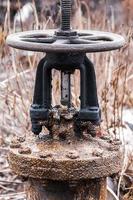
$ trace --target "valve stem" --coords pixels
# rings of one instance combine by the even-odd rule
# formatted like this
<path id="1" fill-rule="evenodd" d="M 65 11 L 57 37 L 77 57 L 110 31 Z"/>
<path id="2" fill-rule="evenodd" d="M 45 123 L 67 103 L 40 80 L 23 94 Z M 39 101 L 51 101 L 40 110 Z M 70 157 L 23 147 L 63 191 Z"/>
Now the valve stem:
<path id="1" fill-rule="evenodd" d="M 71 77 L 70 73 L 65 72 L 61 72 L 61 104 L 68 107 L 69 109 L 71 106 L 71 79 L 70 75 Z"/>
<path id="2" fill-rule="evenodd" d="M 64 31 L 70 31 L 70 26 L 71 12 L 71 6 L 72 4 L 71 0 L 61 0 L 61 30 Z"/>

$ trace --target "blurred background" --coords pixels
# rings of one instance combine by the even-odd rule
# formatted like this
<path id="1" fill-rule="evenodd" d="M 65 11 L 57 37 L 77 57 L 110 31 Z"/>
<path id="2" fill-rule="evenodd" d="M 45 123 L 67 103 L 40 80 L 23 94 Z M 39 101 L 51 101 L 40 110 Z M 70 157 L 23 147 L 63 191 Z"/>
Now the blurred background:
<path id="1" fill-rule="evenodd" d="M 124 148 L 124 153 L 121 173 L 117 176 L 108 178 L 108 186 L 110 190 L 110 196 L 108 200 L 120 199 L 125 200 L 133 200 L 133 114 L 133 40 L 133 0 L 72 0 L 72 27 L 75 29 L 87 29 L 115 32 L 122 35 L 126 40 L 125 46 L 120 50 L 102 53 L 88 54 L 88 56 L 95 65 L 100 106 L 102 111 L 102 121 L 101 128 L 103 132 L 107 132 L 110 136 L 115 137 L 120 139 Z M 25 196 L 23 188 L 23 182 L 10 171 L 7 160 L 8 146 L 11 138 L 20 135 L 29 135 L 31 126 L 29 116 L 29 108 L 31 104 L 34 86 L 34 82 L 37 63 L 45 55 L 42 53 L 37 53 L 21 51 L 10 48 L 6 45 L 6 38 L 8 34 L 21 31 L 36 29 L 47 29 L 59 27 L 60 21 L 60 0 L 0 0 L 0 200 L 9 200 L 13 199 L 24 200 Z M 79 73 L 77 70 L 72 78 L 72 97 L 73 105 L 78 108 L 79 104 Z M 53 97 L 52 101 L 53 105 L 59 104 L 60 82 L 59 74 L 55 69 L 53 72 Z"/>

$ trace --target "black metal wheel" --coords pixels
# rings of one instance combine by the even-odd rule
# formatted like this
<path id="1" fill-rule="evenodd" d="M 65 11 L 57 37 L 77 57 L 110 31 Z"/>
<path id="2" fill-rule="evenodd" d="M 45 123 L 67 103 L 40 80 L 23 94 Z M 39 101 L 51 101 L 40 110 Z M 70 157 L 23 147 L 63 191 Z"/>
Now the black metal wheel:
<path id="1" fill-rule="evenodd" d="M 15 48 L 20 49 L 31 51 L 46 52 L 76 52 L 97 52 L 108 51 L 118 49 L 124 45 L 125 41 L 123 37 L 117 34 L 112 33 L 108 32 L 94 31 L 89 31 L 83 30 L 85 31 L 79 31 L 76 36 L 65 37 L 63 36 L 56 36 L 55 34 L 55 30 L 40 30 L 42 31 L 36 30 L 32 31 L 29 31 L 12 34 L 7 37 L 7 44 Z"/>

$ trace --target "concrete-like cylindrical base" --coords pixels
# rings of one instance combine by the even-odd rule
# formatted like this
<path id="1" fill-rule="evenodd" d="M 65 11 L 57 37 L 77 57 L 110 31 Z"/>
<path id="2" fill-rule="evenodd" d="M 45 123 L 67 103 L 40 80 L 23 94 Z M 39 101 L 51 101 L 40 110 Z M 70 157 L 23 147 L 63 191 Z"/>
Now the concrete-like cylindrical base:
<path id="1" fill-rule="evenodd" d="M 29 179 L 27 183 L 25 189 L 26 187 L 27 200 L 106 200 L 106 191 L 107 193 L 106 186 L 106 178 L 101 178 L 103 179 L 92 179 L 92 180 L 76 182 L 77 181 L 69 182 L 49 181 L 44 181 L 32 179 Z"/>

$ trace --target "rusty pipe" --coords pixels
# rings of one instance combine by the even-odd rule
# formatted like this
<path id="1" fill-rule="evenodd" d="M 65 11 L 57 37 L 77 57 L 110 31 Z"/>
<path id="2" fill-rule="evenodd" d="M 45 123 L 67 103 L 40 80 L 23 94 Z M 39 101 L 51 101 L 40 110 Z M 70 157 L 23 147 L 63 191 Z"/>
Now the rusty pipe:
<path id="1" fill-rule="evenodd" d="M 26 192 L 27 200 L 93 200 L 106 200 L 107 195 L 106 184 L 106 178 L 89 180 L 87 181 L 82 181 L 78 182 L 74 181 L 70 182 L 47 181 L 43 181 L 32 179 L 30 178 L 26 184 Z"/>

